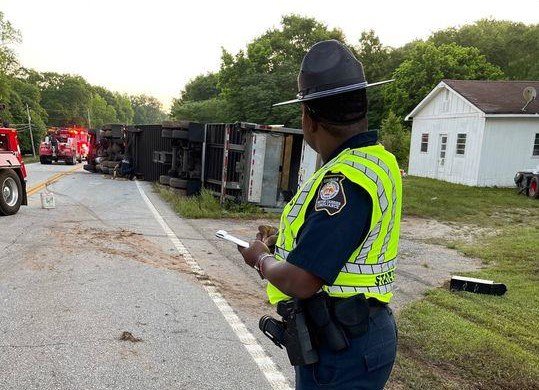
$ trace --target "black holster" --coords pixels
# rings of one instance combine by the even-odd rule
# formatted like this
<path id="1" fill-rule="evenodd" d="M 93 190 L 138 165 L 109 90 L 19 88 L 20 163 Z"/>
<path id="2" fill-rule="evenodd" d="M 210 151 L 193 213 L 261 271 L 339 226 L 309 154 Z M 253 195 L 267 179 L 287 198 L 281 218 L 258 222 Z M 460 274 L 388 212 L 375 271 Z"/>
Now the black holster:
<path id="1" fill-rule="evenodd" d="M 279 347 L 285 346 L 291 364 L 295 366 L 313 364 L 318 362 L 318 354 L 313 343 L 310 331 L 307 325 L 306 318 L 302 303 L 299 299 L 295 299 L 288 301 L 279 303 L 277 307 L 277 311 L 284 321 L 279 321 L 271 317 L 267 316 L 262 317 L 259 323 L 260 329 Z"/>
<path id="2" fill-rule="evenodd" d="M 277 309 L 278 314 L 282 317 L 283 321 L 279 321 L 266 315 L 260 319 L 259 326 L 263 333 L 271 339 L 280 348 L 285 347 L 290 361 L 292 365 L 304 365 L 316 363 L 318 359 L 318 347 L 323 346 L 335 352 L 347 349 L 350 344 L 350 339 L 362 336 L 369 330 L 369 304 L 363 294 L 357 295 L 347 298 L 331 298 L 325 292 L 321 292 L 306 300 L 295 299 L 284 302 L 279 302 Z"/>
<path id="3" fill-rule="evenodd" d="M 308 314 L 309 321 L 318 345 L 322 345 L 326 346 L 331 350 L 336 352 L 349 348 L 349 341 L 341 325 L 336 320 L 332 312 L 331 303 L 326 293 L 319 293 L 310 298 L 305 301 L 305 307 Z"/>

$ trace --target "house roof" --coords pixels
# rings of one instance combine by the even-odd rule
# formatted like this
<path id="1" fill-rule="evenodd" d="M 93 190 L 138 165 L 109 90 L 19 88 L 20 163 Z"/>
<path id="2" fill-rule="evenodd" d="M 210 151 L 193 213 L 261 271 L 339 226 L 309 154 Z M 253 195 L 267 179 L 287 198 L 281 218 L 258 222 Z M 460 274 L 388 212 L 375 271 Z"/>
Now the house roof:
<path id="1" fill-rule="evenodd" d="M 448 86 L 482 111 L 487 114 L 539 114 L 539 99 L 536 99 L 527 106 L 526 111 L 521 111 L 526 103 L 523 97 L 523 90 L 529 86 L 533 87 L 539 92 L 539 81 L 498 81 L 476 80 L 452 80 L 446 79 L 442 81 Z"/>
<path id="2" fill-rule="evenodd" d="M 441 91 L 446 88 L 448 88 L 458 94 L 480 111 L 487 115 L 504 116 L 513 116 L 518 115 L 532 116 L 539 115 L 539 96 L 527 106 L 526 111 L 521 111 L 526 103 L 522 94 L 524 89 L 529 86 L 534 87 L 539 92 L 539 81 L 498 81 L 476 80 L 458 80 L 444 79 L 406 116 L 405 120 L 411 119 Z"/>

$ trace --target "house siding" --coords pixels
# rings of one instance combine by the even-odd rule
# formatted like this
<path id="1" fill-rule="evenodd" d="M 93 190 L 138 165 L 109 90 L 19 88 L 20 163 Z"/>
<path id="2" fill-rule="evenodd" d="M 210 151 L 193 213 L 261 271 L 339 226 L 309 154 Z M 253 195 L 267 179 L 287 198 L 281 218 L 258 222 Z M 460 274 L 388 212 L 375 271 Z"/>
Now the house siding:
<path id="1" fill-rule="evenodd" d="M 514 176 L 517 171 L 526 170 L 539 166 L 539 156 L 532 156 L 535 134 L 539 133 L 539 116 L 536 118 L 487 118 L 486 121 L 477 185 L 482 186 L 514 186 Z"/>
<path id="2" fill-rule="evenodd" d="M 424 108 L 416 114 L 413 119 L 409 166 L 409 174 L 417 176 L 433 178 L 461 184 L 477 185 L 482 140 L 485 121 L 484 114 L 459 95 L 448 89 L 444 88 L 426 104 Z M 457 134 L 462 133 L 467 134 L 465 155 L 456 155 Z M 441 134 L 447 134 L 446 157 L 443 167 L 440 163 L 440 146 Z M 429 133 L 429 144 L 427 153 L 420 151 L 422 133 Z"/>

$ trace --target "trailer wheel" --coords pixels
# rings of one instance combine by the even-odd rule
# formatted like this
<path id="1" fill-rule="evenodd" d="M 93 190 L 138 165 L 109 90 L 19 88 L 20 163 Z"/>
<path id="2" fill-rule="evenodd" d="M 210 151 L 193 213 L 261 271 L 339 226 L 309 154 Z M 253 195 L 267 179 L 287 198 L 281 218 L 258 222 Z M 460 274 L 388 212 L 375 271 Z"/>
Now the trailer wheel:
<path id="1" fill-rule="evenodd" d="M 83 169 L 89 172 L 95 172 L 96 170 L 96 166 L 91 164 L 85 164 L 83 167 Z"/>
<path id="2" fill-rule="evenodd" d="M 531 178 L 528 192 L 528 196 L 531 198 L 538 199 L 539 197 L 539 181 L 538 176 L 535 176 Z"/>
<path id="3" fill-rule="evenodd" d="M 172 138 L 172 130 L 170 129 L 162 129 L 161 136 L 164 138 Z"/>
<path id="4" fill-rule="evenodd" d="M 175 178 L 171 178 L 170 180 L 170 184 L 169 185 L 174 188 L 181 189 L 186 189 L 188 181 L 184 179 Z"/>
<path id="5" fill-rule="evenodd" d="M 12 215 L 18 212 L 22 202 L 23 196 L 23 191 L 20 179 L 16 172 L 11 169 L 2 169 L 0 172 L 0 215 Z"/>
<path id="6" fill-rule="evenodd" d="M 160 184 L 166 185 L 170 185 L 170 183 L 171 177 L 166 175 L 160 175 L 159 180 Z"/>

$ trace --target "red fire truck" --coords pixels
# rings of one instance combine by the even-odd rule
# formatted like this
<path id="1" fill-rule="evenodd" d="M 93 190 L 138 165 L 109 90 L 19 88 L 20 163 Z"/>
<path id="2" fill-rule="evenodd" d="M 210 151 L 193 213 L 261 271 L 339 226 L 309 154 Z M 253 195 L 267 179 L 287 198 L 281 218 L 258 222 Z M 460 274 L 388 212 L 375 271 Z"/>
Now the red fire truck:
<path id="1" fill-rule="evenodd" d="M 47 135 L 40 145 L 39 152 L 41 164 L 52 164 L 53 161 L 64 161 L 68 165 L 72 165 L 82 161 L 88 155 L 88 133 L 86 128 L 80 127 L 71 127 L 67 128 L 64 127 L 60 128 L 50 128 Z"/>
<path id="2" fill-rule="evenodd" d="M 25 181 L 27 174 L 18 143 L 17 132 L 15 129 L 0 127 L 0 215 L 11 215 L 17 213 L 21 205 L 27 205 L 26 182 Z"/>

